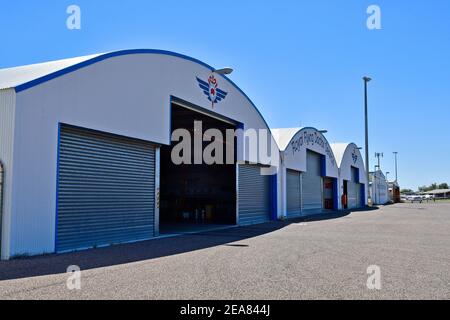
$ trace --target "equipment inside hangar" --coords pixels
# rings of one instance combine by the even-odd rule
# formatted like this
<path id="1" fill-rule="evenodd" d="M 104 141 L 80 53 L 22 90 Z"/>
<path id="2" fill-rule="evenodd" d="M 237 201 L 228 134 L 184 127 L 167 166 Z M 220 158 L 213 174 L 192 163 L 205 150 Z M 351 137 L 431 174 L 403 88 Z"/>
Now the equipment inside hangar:
<path id="1" fill-rule="evenodd" d="M 193 151 L 191 155 L 191 164 L 175 164 L 172 160 L 172 149 L 180 142 L 173 142 L 170 146 L 161 146 L 160 179 L 160 216 L 161 230 L 175 223 L 196 224 L 236 224 L 236 160 L 231 164 L 225 163 L 208 165 L 202 159 L 201 164 L 195 164 Z M 236 129 L 236 123 L 200 112 L 193 107 L 189 107 L 174 103 L 171 105 L 172 110 L 171 127 L 173 132 L 178 129 L 186 129 L 191 135 L 191 150 L 194 150 L 194 122 L 201 122 L 201 132 L 196 134 L 203 136 L 208 129 L 216 129 L 220 130 L 224 139 L 220 142 L 223 144 L 224 156 L 227 149 L 226 129 Z M 236 159 L 236 137 L 233 149 L 234 159 Z M 205 148 L 210 142 L 202 142 L 202 153 Z"/>

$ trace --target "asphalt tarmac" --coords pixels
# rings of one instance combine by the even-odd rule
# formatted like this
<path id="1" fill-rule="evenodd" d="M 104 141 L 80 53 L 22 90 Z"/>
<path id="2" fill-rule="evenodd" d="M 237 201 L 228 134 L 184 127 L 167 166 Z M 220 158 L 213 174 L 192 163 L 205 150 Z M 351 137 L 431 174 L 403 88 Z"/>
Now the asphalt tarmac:
<path id="1" fill-rule="evenodd" d="M 54 255 L 0 262 L 0 299 L 232 299 L 450 299 L 450 203 L 395 204 L 371 210 L 324 216 L 309 219 L 269 223 L 253 226 L 214 231 L 60 255 Z M 70 264 L 81 267 L 80 290 L 68 290 L 67 283 L 70 275 L 65 272 Z M 367 288 L 367 280 L 372 274 L 367 273 L 369 266 L 379 267 L 380 290 Z"/>

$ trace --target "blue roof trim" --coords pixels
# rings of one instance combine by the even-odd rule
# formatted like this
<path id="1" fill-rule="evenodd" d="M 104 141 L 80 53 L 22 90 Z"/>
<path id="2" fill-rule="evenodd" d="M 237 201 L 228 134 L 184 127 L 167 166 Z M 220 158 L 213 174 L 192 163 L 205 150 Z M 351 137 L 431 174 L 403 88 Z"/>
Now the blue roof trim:
<path id="1" fill-rule="evenodd" d="M 124 50 L 107 53 L 101 55 L 82 62 L 78 63 L 74 65 L 49 74 L 42 77 L 20 85 L 15 88 L 15 92 L 20 92 L 56 78 L 83 68 L 102 61 L 106 60 L 110 58 L 136 54 L 159 54 L 172 56 L 191 61 L 201 65 L 212 71 L 215 69 L 203 62 L 194 58 L 181 54 L 173 52 L 163 50 L 151 49 L 132 49 L 128 50 Z"/>
<path id="2" fill-rule="evenodd" d="M 213 67 L 199 60 L 189 56 L 170 51 L 154 49 L 131 49 L 127 50 L 116 51 L 104 54 L 63 69 L 34 80 L 28 82 L 15 87 L 15 92 L 18 93 L 26 90 L 48 81 L 91 65 L 114 57 L 137 54 L 158 54 L 176 57 L 196 63 L 212 71 L 216 69 Z M 254 103 L 252 101 L 234 82 L 224 75 L 219 75 L 226 80 L 240 92 L 250 103 L 258 113 L 268 129 L 270 129 L 265 119 Z"/>

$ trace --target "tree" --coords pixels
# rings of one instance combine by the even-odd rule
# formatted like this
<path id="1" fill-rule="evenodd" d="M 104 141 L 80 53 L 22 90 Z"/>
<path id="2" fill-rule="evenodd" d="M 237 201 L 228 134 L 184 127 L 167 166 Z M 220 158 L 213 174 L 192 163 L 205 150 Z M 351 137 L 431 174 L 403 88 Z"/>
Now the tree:
<path id="1" fill-rule="evenodd" d="M 438 189 L 450 189 L 448 184 L 446 183 L 441 183 L 440 185 L 439 183 Z"/>
<path id="2" fill-rule="evenodd" d="M 401 192 L 401 194 L 410 194 L 414 193 L 414 191 L 410 189 L 402 189 Z"/>
<path id="3" fill-rule="evenodd" d="M 437 183 L 433 183 L 429 186 L 425 186 L 419 187 L 419 191 L 422 192 L 426 192 L 438 189 L 450 189 L 447 183 L 442 183 L 438 185 Z"/>

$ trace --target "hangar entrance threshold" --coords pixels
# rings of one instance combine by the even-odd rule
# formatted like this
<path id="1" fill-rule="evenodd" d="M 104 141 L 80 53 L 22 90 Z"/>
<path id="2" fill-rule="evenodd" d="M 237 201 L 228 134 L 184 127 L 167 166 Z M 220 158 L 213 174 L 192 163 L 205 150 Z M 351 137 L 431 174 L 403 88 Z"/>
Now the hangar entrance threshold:
<path id="1" fill-rule="evenodd" d="M 237 225 L 213 224 L 206 224 L 184 223 L 166 223 L 161 225 L 160 230 L 160 235 L 163 236 L 175 235 L 188 234 L 193 234 L 205 232 L 215 231 L 227 229 L 237 227 Z"/>

